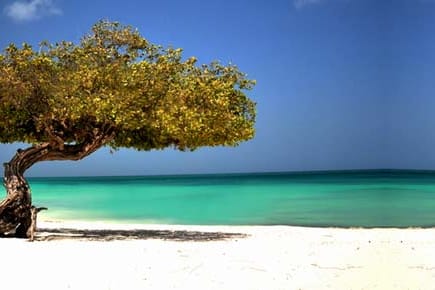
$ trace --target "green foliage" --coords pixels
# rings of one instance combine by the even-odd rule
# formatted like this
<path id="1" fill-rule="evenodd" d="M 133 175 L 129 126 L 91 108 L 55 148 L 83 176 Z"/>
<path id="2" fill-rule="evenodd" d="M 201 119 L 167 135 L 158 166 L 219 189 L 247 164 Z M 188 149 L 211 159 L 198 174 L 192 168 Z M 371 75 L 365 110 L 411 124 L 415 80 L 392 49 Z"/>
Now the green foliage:
<path id="1" fill-rule="evenodd" d="M 108 145 L 114 148 L 129 147 L 141 150 L 159 149 L 171 146 L 181 150 L 194 149 L 200 146 L 235 145 L 254 136 L 255 104 L 243 93 L 253 87 L 254 81 L 250 80 L 234 66 L 224 66 L 217 62 L 206 65 L 198 65 L 194 57 L 183 59 L 181 49 L 165 48 L 149 43 L 133 28 L 116 23 L 102 21 L 93 26 L 91 33 L 83 38 L 79 44 L 64 41 L 53 45 L 43 41 L 37 51 L 25 43 L 20 49 L 11 43 L 0 56 L 0 143 L 20 141 L 32 144 L 57 140 L 66 143 L 81 143 L 96 129 L 109 125 L 115 129 L 115 136 Z"/>

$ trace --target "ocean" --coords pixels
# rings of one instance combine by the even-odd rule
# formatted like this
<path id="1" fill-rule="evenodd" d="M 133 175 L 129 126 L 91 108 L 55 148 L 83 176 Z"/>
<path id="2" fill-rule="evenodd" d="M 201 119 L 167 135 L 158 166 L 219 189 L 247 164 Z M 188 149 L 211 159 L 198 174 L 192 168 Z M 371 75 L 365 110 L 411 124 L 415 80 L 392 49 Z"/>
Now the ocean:
<path id="1" fill-rule="evenodd" d="M 29 178 L 35 206 L 47 206 L 49 210 L 40 213 L 40 218 L 47 220 L 76 220 L 171 224 L 226 225 L 279 225 L 349 227 L 435 227 L 435 171 L 367 170 L 365 171 L 341 171 L 278 173 L 192 175 L 160 176 L 80 177 L 48 178 Z"/>

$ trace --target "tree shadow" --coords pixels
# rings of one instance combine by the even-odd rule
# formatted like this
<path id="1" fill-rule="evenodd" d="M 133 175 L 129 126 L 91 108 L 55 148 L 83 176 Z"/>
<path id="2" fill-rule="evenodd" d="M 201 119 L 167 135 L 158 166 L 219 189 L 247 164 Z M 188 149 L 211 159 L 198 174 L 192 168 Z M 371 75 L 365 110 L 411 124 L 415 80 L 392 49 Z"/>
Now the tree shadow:
<path id="1" fill-rule="evenodd" d="M 246 238 L 247 234 L 235 233 L 213 232 L 187 231 L 183 230 L 138 230 L 99 230 L 60 228 L 56 229 L 48 228 L 39 228 L 34 241 L 76 240 L 97 241 L 132 240 L 136 240 L 157 239 L 183 242 L 190 241 L 198 242 L 211 241 L 218 241 L 242 238 Z"/>

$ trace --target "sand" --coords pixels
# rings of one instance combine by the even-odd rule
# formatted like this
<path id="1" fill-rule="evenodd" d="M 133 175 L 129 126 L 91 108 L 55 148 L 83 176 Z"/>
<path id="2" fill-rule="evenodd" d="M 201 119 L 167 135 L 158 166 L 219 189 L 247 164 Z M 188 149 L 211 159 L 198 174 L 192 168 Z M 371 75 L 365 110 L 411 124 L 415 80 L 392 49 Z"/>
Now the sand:
<path id="1" fill-rule="evenodd" d="M 63 222 L 43 222 L 38 224 L 41 229 L 35 242 L 8 238 L 0 239 L 1 260 L 0 265 L 1 284 L 0 289 L 65 289 L 215 289 L 335 289 L 413 289 L 435 289 L 435 229 L 356 229 L 310 228 L 282 226 L 182 226 L 156 225 L 124 225 L 120 224 Z M 56 230 L 61 228 L 70 228 L 79 230 Z M 230 235 L 236 233 L 244 235 Z"/>

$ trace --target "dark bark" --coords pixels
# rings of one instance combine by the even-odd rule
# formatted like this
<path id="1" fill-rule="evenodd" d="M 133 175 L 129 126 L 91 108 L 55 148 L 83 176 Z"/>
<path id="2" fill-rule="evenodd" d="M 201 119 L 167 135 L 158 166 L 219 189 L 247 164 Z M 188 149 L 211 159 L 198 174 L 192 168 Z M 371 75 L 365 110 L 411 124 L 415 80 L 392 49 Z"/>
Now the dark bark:
<path id="1" fill-rule="evenodd" d="M 24 177 L 25 171 L 37 162 L 55 160 L 80 160 L 94 152 L 113 138 L 113 129 L 109 127 L 94 130 L 83 143 L 73 145 L 56 142 L 44 143 L 32 146 L 24 150 L 18 150 L 16 154 L 9 163 L 4 164 L 5 169 L 4 174 L 4 184 L 7 193 L 6 197 L 0 204 L 0 235 L 12 235 L 22 238 L 33 237 L 36 227 L 36 216 L 39 211 L 46 208 L 37 208 L 32 205 L 31 193 L 29 185 Z"/>

